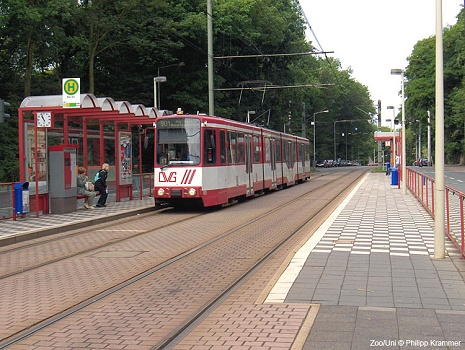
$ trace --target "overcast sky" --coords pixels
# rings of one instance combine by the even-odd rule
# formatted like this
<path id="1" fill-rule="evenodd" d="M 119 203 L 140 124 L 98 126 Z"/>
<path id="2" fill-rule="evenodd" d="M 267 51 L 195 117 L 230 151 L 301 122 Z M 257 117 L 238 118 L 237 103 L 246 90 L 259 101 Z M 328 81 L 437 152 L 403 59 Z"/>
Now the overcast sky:
<path id="1" fill-rule="evenodd" d="M 401 103 L 399 94 L 401 83 L 400 76 L 394 76 L 389 73 L 392 68 L 398 68 L 405 69 L 408 63 L 407 58 L 412 52 L 414 45 L 420 40 L 435 35 L 436 27 L 436 0 L 300 0 L 301 5 L 314 32 L 317 39 L 325 51 L 334 51 L 330 56 L 340 59 L 343 69 L 352 68 L 354 79 L 368 87 L 372 101 L 381 100 L 383 125 L 389 126 L 384 120 L 392 117 L 392 110 L 387 110 L 385 106 L 394 105 L 397 109 Z M 456 24 L 458 14 L 463 6 L 464 0 L 442 0 L 443 14 L 443 26 Z M 308 31 L 308 38 L 318 50 L 319 48 L 310 31 Z"/>

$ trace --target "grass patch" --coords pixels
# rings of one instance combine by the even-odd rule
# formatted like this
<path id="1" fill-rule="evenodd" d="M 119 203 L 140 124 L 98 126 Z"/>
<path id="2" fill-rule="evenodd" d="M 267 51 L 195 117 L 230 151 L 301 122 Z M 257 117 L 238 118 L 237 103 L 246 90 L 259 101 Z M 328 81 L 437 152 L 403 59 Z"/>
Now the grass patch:
<path id="1" fill-rule="evenodd" d="M 374 167 L 372 171 L 370 172 L 375 173 L 386 173 L 386 169 L 381 167 Z"/>

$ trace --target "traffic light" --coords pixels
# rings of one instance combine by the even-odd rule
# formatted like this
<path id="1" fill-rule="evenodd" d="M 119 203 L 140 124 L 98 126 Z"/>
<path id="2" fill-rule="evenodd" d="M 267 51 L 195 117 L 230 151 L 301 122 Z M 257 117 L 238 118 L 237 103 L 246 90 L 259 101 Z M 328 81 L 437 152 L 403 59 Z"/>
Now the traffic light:
<path id="1" fill-rule="evenodd" d="M 10 103 L 3 101 L 5 100 L 0 99 L 0 123 L 4 123 L 5 122 L 5 118 L 9 118 L 10 116 L 9 114 L 5 113 L 5 107 L 9 107 L 10 105 Z"/>

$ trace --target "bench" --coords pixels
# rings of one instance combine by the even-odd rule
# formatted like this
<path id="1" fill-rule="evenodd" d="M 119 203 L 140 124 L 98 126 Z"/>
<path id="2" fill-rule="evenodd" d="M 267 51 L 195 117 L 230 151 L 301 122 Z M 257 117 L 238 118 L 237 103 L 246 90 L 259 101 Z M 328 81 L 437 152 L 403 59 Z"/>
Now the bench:
<path id="1" fill-rule="evenodd" d="M 77 194 L 76 197 L 78 199 L 84 199 L 84 203 L 87 203 L 88 197 L 84 194 Z M 96 196 L 96 197 L 100 195 L 100 192 L 96 191 L 95 190 Z"/>

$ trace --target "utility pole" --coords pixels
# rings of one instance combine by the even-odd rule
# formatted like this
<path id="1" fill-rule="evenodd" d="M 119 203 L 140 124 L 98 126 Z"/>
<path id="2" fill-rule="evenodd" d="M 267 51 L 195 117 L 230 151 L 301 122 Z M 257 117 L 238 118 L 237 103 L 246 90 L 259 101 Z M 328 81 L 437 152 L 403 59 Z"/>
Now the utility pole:
<path id="1" fill-rule="evenodd" d="M 207 25 L 208 47 L 208 89 L 209 111 L 209 115 L 214 116 L 214 70 L 213 63 L 214 65 L 213 58 L 213 37 L 212 8 L 212 0 L 207 0 Z"/>
<path id="2" fill-rule="evenodd" d="M 428 166 L 431 166 L 432 164 L 431 145 L 431 115 L 430 110 L 427 111 L 428 115 L 428 126 L 427 131 L 428 147 L 427 154 L 428 162 Z"/>
<path id="3" fill-rule="evenodd" d="M 306 138 L 306 125 L 305 108 L 305 102 L 303 102 L 302 105 L 303 110 L 302 115 L 302 137 Z"/>
<path id="4" fill-rule="evenodd" d="M 443 42 L 442 7 L 442 0 L 436 0 L 436 65 L 435 114 L 436 112 L 435 121 L 435 185 L 434 200 L 435 207 L 434 218 L 435 223 L 434 246 L 434 258 L 439 259 L 445 259 L 445 179 L 444 166 L 445 162 L 444 151 L 444 73 Z"/>
<path id="5" fill-rule="evenodd" d="M 381 168 L 384 166 L 383 162 L 384 158 L 382 155 L 382 141 L 378 141 L 378 167 Z M 381 130 L 381 100 L 378 100 L 378 112 L 377 110 L 378 116 L 378 132 L 382 131 Z"/>

